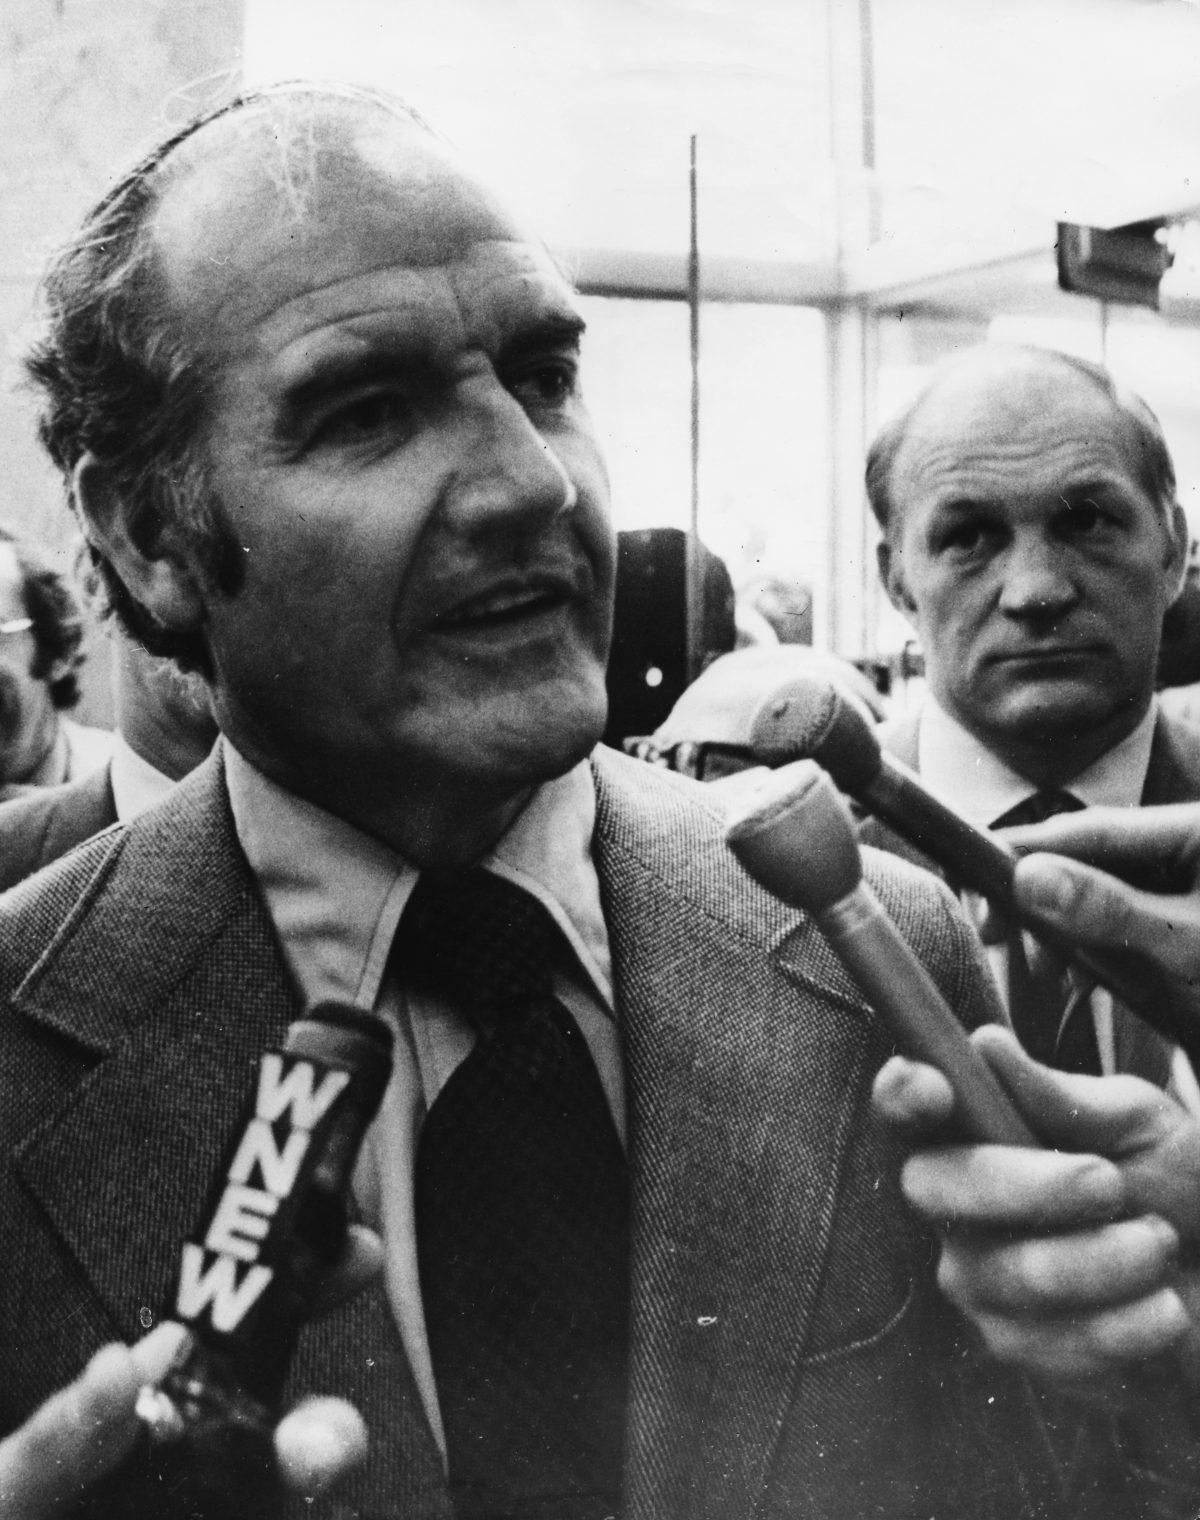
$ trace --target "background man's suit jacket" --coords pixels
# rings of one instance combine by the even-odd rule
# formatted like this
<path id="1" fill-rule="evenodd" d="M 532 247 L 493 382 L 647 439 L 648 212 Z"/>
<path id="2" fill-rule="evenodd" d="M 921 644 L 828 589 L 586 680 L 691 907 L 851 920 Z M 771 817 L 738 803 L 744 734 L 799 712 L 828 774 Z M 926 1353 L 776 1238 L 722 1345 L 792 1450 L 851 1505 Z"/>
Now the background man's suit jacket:
<path id="1" fill-rule="evenodd" d="M 49 863 L 62 857 L 77 845 L 118 820 L 111 782 L 111 767 L 108 763 L 80 780 L 53 787 L 27 789 L 24 796 L 0 804 L 0 890 L 6 890 Z"/>
<path id="2" fill-rule="evenodd" d="M 626 1461 L 626 1520 L 719 1520 L 928 1515 L 998 1519 L 1084 1513 L 1045 1490 L 1031 1396 L 1023 1380 L 979 1362 L 934 1291 L 934 1250 L 896 1196 L 892 1156 L 867 1119 L 867 1090 L 888 1043 L 813 924 L 756 889 L 727 854 L 714 804 L 703 788 L 608 753 L 597 754 L 597 863 L 612 946 L 629 1104 L 633 1219 L 631 1380 Z M 234 832 L 218 756 L 130 827 L 113 829 L 0 899 L 0 1326 L 0 1428 L 12 1427 L 109 1337 L 135 1337 L 171 1303 L 178 1259 L 251 1087 L 256 1061 L 298 1011 L 277 944 Z M 297 1505 L 296 1513 L 449 1520 L 441 1467 L 383 1290 L 371 1287 L 303 1333 L 291 1387 L 344 1394 L 364 1410 L 372 1455 L 345 1508 Z M 908 867 L 874 857 L 869 875 L 953 1004 L 971 1021 L 993 1012 L 975 944 L 948 893 Z M 1112 1515 L 1115 1486 L 1103 1471 L 1104 1515 Z"/>

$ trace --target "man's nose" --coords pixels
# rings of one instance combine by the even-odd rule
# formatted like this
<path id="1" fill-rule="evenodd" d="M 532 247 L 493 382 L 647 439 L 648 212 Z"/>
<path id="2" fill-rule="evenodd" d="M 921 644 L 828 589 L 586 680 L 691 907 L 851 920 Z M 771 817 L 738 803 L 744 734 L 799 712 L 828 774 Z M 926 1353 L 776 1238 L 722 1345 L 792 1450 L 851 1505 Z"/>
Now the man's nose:
<path id="1" fill-rule="evenodd" d="M 1006 559 L 1000 597 L 1001 609 L 1010 616 L 1021 618 L 1042 618 L 1055 616 L 1071 605 L 1078 593 L 1061 550 L 1040 536 L 1027 539 L 1018 538 L 1012 546 Z"/>
<path id="2" fill-rule="evenodd" d="M 518 400 L 496 382 L 475 395 L 467 409 L 460 458 L 447 498 L 449 522 L 458 529 L 478 531 L 546 520 L 574 509 L 577 502 L 576 486 L 562 460 L 539 431 Z"/>

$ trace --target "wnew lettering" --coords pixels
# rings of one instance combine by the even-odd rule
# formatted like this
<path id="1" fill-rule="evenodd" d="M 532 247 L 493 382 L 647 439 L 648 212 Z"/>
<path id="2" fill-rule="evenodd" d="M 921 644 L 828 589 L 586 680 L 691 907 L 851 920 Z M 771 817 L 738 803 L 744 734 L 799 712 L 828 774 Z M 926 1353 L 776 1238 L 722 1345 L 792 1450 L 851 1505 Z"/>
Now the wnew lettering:
<path id="1" fill-rule="evenodd" d="M 176 1316 L 186 1322 L 196 1321 L 211 1304 L 209 1317 L 213 1328 L 222 1333 L 230 1333 L 236 1328 L 269 1284 L 274 1274 L 272 1269 L 260 1264 L 253 1265 L 238 1283 L 236 1260 L 226 1255 L 219 1255 L 205 1268 L 206 1250 L 194 1242 L 183 1246 L 181 1273 L 176 1305 Z"/>
<path id="2" fill-rule="evenodd" d="M 269 1230 L 271 1218 L 277 1210 L 279 1199 L 263 1190 L 229 1184 L 223 1192 L 205 1238 L 205 1246 L 210 1250 L 249 1262 L 256 1260 Z"/>
<path id="3" fill-rule="evenodd" d="M 340 1070 L 328 1070 L 319 1086 L 315 1086 L 316 1068 L 308 1061 L 298 1061 L 285 1073 L 284 1056 L 277 1052 L 268 1052 L 263 1056 L 256 1105 L 256 1117 L 270 1123 L 276 1121 L 285 1111 L 289 1111 L 292 1127 L 310 1131 L 323 1116 L 350 1081 L 350 1073 Z"/>
<path id="4" fill-rule="evenodd" d="M 303 1130 L 291 1130 L 281 1153 L 276 1142 L 274 1132 L 265 1119 L 255 1118 L 248 1124 L 228 1173 L 229 1181 L 240 1184 L 247 1183 L 256 1165 L 259 1169 L 264 1187 L 279 1198 L 289 1194 L 311 1141 L 311 1134 Z"/>

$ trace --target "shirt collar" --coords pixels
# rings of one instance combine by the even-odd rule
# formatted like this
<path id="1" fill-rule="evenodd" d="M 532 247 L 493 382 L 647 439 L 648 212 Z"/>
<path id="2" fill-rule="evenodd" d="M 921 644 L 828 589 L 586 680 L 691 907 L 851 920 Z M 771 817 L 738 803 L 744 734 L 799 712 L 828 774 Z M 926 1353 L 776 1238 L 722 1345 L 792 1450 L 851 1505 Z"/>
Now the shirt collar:
<path id="1" fill-rule="evenodd" d="M 110 765 L 110 781 L 117 818 L 120 822 L 126 822 L 164 798 L 173 788 L 175 782 L 133 750 L 119 730 L 113 737 L 113 750 Z"/>
<path id="2" fill-rule="evenodd" d="M 236 831 L 278 932 L 290 971 L 308 1000 L 330 997 L 367 1007 L 374 1005 L 398 921 L 419 873 L 414 866 L 354 825 L 277 785 L 224 739 L 221 744 Z M 606 1010 L 613 1012 L 611 960 L 591 847 L 595 816 L 595 792 L 590 766 L 586 761 L 539 788 L 482 865 L 530 890 L 551 912 Z"/>
<path id="3" fill-rule="evenodd" d="M 1011 769 L 927 695 L 921 710 L 918 732 L 918 766 L 922 782 L 938 799 L 975 825 L 982 828 L 1037 790 L 1028 780 Z M 1066 788 L 1087 806 L 1137 806 L 1141 801 L 1158 712 L 1156 700 L 1136 728 L 1073 780 Z"/>

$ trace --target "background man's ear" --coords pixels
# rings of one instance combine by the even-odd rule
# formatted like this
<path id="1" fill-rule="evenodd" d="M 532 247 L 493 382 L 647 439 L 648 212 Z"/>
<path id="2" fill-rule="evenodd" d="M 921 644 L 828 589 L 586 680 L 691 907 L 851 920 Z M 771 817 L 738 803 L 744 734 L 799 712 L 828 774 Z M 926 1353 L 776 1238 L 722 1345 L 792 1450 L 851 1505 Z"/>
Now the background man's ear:
<path id="1" fill-rule="evenodd" d="M 902 615 L 911 620 L 915 615 L 915 607 L 903 575 L 903 561 L 901 555 L 893 551 L 892 545 L 885 536 L 879 543 L 876 550 L 877 563 L 880 580 L 892 604 Z"/>
<path id="2" fill-rule="evenodd" d="M 87 452 L 77 463 L 71 480 L 75 503 L 86 526 L 87 537 L 114 570 L 134 600 L 162 627 L 179 633 L 194 630 L 202 624 L 204 611 L 200 580 L 178 534 L 171 524 L 165 525 L 152 549 L 141 543 L 133 528 L 133 512 L 106 467 Z"/>

